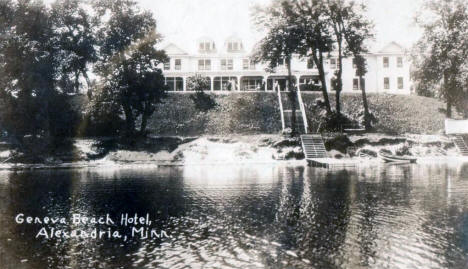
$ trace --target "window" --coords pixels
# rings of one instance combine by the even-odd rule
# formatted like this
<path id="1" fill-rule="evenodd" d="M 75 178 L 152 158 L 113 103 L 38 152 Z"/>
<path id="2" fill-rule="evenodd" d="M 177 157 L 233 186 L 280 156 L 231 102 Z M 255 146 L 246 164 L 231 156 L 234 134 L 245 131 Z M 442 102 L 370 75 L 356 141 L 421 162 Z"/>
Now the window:
<path id="1" fill-rule="evenodd" d="M 385 77 L 384 80 L 384 89 L 388 90 L 389 88 L 390 90 L 390 79 L 387 77 Z"/>
<path id="2" fill-rule="evenodd" d="M 403 66 L 403 58 L 402 57 L 398 57 L 397 60 L 397 66 L 398 68 L 402 68 Z"/>
<path id="3" fill-rule="evenodd" d="M 353 68 L 356 69 L 357 67 L 357 59 L 355 58 L 353 58 L 352 61 Z"/>
<path id="4" fill-rule="evenodd" d="M 279 58 L 277 62 L 277 66 L 280 66 L 285 65 L 285 59 L 283 58 Z"/>
<path id="5" fill-rule="evenodd" d="M 313 69 L 314 67 L 314 63 L 312 58 L 308 58 L 307 63 L 307 69 Z"/>
<path id="6" fill-rule="evenodd" d="M 243 46 L 241 42 L 235 41 L 230 41 L 232 42 L 228 42 L 227 46 L 228 52 L 235 52 L 239 51 L 243 49 Z"/>
<path id="7" fill-rule="evenodd" d="M 221 70 L 233 70 L 233 60 L 231 59 L 222 59 L 221 62 Z"/>
<path id="8" fill-rule="evenodd" d="M 241 81 L 241 90 L 244 91 L 259 91 L 264 90 L 263 81 L 263 77 L 243 77 Z"/>
<path id="9" fill-rule="evenodd" d="M 250 69 L 249 59 L 243 59 L 243 70 L 247 70 Z"/>
<path id="10" fill-rule="evenodd" d="M 398 89 L 403 89 L 404 87 L 404 81 L 403 77 L 398 77 Z"/>
<path id="11" fill-rule="evenodd" d="M 301 91 L 314 91 L 321 90 L 319 78 L 316 76 L 301 76 L 299 80 L 299 86 Z"/>
<path id="12" fill-rule="evenodd" d="M 388 68 L 389 66 L 389 57 L 384 57 L 383 60 L 383 64 L 384 68 Z"/>
<path id="13" fill-rule="evenodd" d="M 243 70 L 255 70 L 256 68 L 255 62 L 253 60 L 247 59 L 243 59 Z"/>
<path id="14" fill-rule="evenodd" d="M 170 70 L 170 60 L 166 61 L 168 62 L 164 62 L 164 64 L 163 69 L 166 70 Z"/>
<path id="15" fill-rule="evenodd" d="M 175 59 L 175 70 L 181 70 L 181 59 Z"/>
<path id="16" fill-rule="evenodd" d="M 183 78 L 179 77 L 166 77 L 165 80 L 165 82 L 168 87 L 168 91 L 183 91 Z"/>
<path id="17" fill-rule="evenodd" d="M 199 50 L 202 51 L 207 52 L 215 49 L 215 44 L 207 41 L 203 42 L 200 42 L 199 45 Z"/>
<path id="18" fill-rule="evenodd" d="M 330 68 L 333 69 L 337 69 L 337 60 L 335 58 L 331 58 L 330 61 Z"/>
<path id="19" fill-rule="evenodd" d="M 215 91 L 231 91 L 236 90 L 237 84 L 237 78 L 235 77 L 215 77 L 213 82 L 214 82 L 213 86 Z"/>
<path id="20" fill-rule="evenodd" d="M 353 81 L 353 90 L 359 90 L 359 80 L 358 78 L 354 78 Z"/>
<path id="21" fill-rule="evenodd" d="M 198 61 L 198 69 L 201 71 L 205 70 L 207 71 L 211 70 L 211 60 L 207 59 L 201 59 L 199 60 Z"/>

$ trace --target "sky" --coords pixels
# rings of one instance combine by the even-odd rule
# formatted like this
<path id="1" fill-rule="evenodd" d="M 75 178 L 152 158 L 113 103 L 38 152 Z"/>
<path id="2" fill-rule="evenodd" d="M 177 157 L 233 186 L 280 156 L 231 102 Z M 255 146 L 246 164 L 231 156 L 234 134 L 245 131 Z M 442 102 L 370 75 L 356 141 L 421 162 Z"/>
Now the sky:
<path id="1" fill-rule="evenodd" d="M 263 5 L 268 4 L 271 0 L 137 0 L 142 8 L 152 10 L 158 24 L 158 31 L 164 35 L 164 43 L 174 43 L 183 48 L 191 48 L 196 46 L 196 40 L 205 36 L 213 38 L 219 45 L 223 44 L 226 38 L 233 35 L 239 36 L 244 42 L 246 47 L 250 47 L 261 38 L 251 20 L 252 7 L 258 4 Z M 359 0 L 366 3 L 368 7 L 368 17 L 374 22 L 376 38 L 372 45 L 371 50 L 378 50 L 391 41 L 395 41 L 409 49 L 420 36 L 421 31 L 414 24 L 414 16 L 421 8 L 423 0 Z"/>
<path id="2" fill-rule="evenodd" d="M 163 44 L 174 43 L 184 50 L 195 50 L 197 40 L 202 37 L 211 37 L 220 47 L 226 38 L 234 35 L 242 39 L 246 48 L 251 48 L 261 37 L 252 21 L 252 6 L 269 4 L 271 0 L 136 0 L 141 8 L 152 11 L 157 21 L 157 29 L 164 37 Z M 368 17 L 374 22 L 376 38 L 371 45 L 371 51 L 377 51 L 393 40 L 409 50 L 421 35 L 420 29 L 414 25 L 414 17 L 420 10 L 424 0 L 355 0 L 366 3 L 368 10 Z M 55 0 L 45 0 L 46 4 Z"/>

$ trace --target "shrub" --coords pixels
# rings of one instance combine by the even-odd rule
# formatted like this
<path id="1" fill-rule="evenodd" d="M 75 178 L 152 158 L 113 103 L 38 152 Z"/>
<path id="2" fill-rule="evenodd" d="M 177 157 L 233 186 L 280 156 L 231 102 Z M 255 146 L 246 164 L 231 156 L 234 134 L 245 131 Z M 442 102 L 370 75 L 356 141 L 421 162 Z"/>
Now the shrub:
<path id="1" fill-rule="evenodd" d="M 190 96 L 190 97 L 194 104 L 196 109 L 200 111 L 206 112 L 215 108 L 216 107 L 216 103 L 213 97 L 203 92 L 209 90 L 210 86 L 210 82 L 209 78 L 201 76 L 200 73 L 196 75 L 188 78 L 187 81 L 187 90 L 196 92 Z"/>
<path id="2" fill-rule="evenodd" d="M 193 101 L 195 108 L 199 111 L 206 112 L 213 109 L 217 106 L 216 102 L 213 97 L 207 94 L 202 91 L 200 91 L 193 94 L 189 98 Z"/>

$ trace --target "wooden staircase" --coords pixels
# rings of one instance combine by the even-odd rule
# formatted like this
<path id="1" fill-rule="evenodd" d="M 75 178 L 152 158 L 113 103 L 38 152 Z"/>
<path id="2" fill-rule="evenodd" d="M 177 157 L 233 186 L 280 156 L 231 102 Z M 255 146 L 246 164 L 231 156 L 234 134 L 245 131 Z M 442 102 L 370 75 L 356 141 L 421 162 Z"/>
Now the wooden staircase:
<path id="1" fill-rule="evenodd" d="M 292 128 L 292 114 L 293 116 L 292 108 L 292 104 L 287 92 L 282 92 L 277 88 L 279 106 L 281 115 L 282 126 L 283 132 L 287 128 Z M 303 134 L 308 134 L 308 124 L 304 105 L 302 101 L 302 97 L 299 89 L 294 99 L 295 109 L 296 122 L 295 126 L 296 131 Z"/>
<path id="2" fill-rule="evenodd" d="M 306 160 L 307 159 L 327 158 L 327 152 L 321 135 L 319 134 L 314 134 L 310 135 L 301 135 L 301 138 L 303 150 Z"/>
<path id="3" fill-rule="evenodd" d="M 297 109 L 295 114 L 296 116 L 296 125 L 295 125 L 297 132 L 301 133 L 305 133 L 305 127 L 303 122 L 304 122 L 301 111 L 298 110 Z M 292 126 L 292 110 L 284 110 L 283 113 L 284 113 L 285 127 L 287 128 L 291 128 Z"/>
<path id="4" fill-rule="evenodd" d="M 452 140 L 462 156 L 468 156 L 468 148 L 467 144 L 464 139 L 461 135 L 454 135 L 453 137 L 452 135 Z"/>

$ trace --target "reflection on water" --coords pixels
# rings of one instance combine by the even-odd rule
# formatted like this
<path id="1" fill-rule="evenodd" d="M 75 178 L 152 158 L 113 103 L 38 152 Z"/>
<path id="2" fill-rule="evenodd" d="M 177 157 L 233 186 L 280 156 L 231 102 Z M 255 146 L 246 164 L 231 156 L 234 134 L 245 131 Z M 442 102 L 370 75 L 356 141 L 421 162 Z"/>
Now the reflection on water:
<path id="1" fill-rule="evenodd" d="M 462 165 L 419 165 L 383 166 L 341 170 L 331 170 L 302 167 L 251 166 L 247 167 L 199 166 L 172 168 L 121 170 L 100 170 L 38 171 L 0 174 L 0 268 L 216 268 L 468 268 L 468 164 Z M 116 219 L 124 212 L 151 215 L 154 221 L 152 228 L 167 231 L 172 238 L 148 239 L 131 238 L 127 241 L 108 239 L 35 239 L 38 229 L 37 225 L 19 225 L 13 220 L 18 213 L 34 216 L 69 217 L 77 213 L 89 216 L 110 215 Z M 52 224 L 55 229 L 88 229 L 98 225 L 70 224 Z"/>

